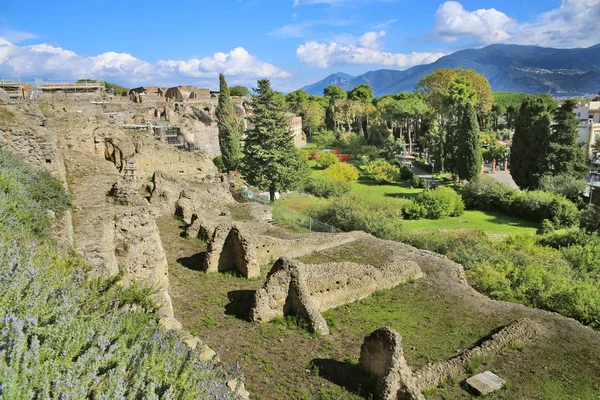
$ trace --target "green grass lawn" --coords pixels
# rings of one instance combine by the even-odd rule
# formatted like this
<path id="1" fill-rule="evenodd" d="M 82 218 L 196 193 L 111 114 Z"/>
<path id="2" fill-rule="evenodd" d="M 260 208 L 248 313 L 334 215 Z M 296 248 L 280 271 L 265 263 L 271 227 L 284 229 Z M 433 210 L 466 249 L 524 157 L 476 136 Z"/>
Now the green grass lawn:
<path id="1" fill-rule="evenodd" d="M 425 219 L 415 220 L 406 220 L 402 223 L 409 229 L 420 230 L 437 229 L 444 230 L 458 230 L 477 229 L 482 230 L 489 234 L 496 235 L 535 234 L 537 229 L 536 224 L 531 222 L 499 213 L 476 211 L 465 211 L 460 217 L 448 218 L 436 220 Z"/>
<path id="2" fill-rule="evenodd" d="M 477 211 L 465 211 L 463 216 L 436 220 L 423 219 L 417 220 L 403 220 L 402 222 L 406 228 L 414 230 L 445 230 L 449 231 L 468 230 L 481 230 L 494 237 L 500 238 L 508 235 L 525 234 L 536 234 L 537 224 L 500 213 Z M 358 181 L 353 184 L 352 193 L 371 202 L 388 201 L 397 201 L 400 208 L 409 199 L 416 197 L 423 189 L 412 188 L 410 184 L 406 182 L 387 184 L 381 184 L 374 182 L 367 177 L 361 176 Z M 319 199 L 309 195 L 295 193 L 282 197 L 277 203 L 300 213 Z M 323 169 L 319 168 L 315 161 L 310 162 L 313 175 L 323 174 Z"/>

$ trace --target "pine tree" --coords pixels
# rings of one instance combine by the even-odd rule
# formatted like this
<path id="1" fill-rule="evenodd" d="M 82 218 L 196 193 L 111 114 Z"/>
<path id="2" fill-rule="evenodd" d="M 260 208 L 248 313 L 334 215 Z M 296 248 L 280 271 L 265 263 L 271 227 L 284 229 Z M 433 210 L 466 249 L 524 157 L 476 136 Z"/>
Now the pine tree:
<path id="1" fill-rule="evenodd" d="M 220 87 L 220 93 L 217 107 L 215 112 L 219 133 L 219 142 L 221 153 L 223 163 L 227 171 L 235 171 L 239 168 L 242 154 L 241 139 L 241 122 L 236 116 L 234 108 L 232 104 L 228 87 L 224 75 L 220 73 L 219 77 Z"/>
<path id="2" fill-rule="evenodd" d="M 541 99 L 527 98 L 521 104 L 518 115 L 515 121 L 515 131 L 511 148 L 510 159 L 511 168 L 510 172 L 515 182 L 520 188 L 527 189 L 534 189 L 538 187 L 541 176 L 548 171 L 549 146 L 551 119 L 546 107 Z"/>
<path id="3" fill-rule="evenodd" d="M 251 102 L 252 116 L 247 119 L 254 124 L 254 128 L 247 131 L 244 148 L 244 156 L 243 171 L 250 184 L 269 191 L 270 201 L 274 201 L 275 190 L 291 190 L 301 187 L 307 179 L 310 172 L 306 157 L 295 147 L 290 129 L 290 119 L 284 114 L 283 105 L 271 88 L 269 79 L 258 80 L 258 87 L 254 89 L 256 93 Z"/>
<path id="4" fill-rule="evenodd" d="M 555 112 L 554 123 L 550 137 L 549 159 L 548 172 L 553 175 L 563 174 L 575 178 L 581 178 L 588 174 L 589 170 L 586 163 L 583 145 L 577 142 L 578 135 L 577 128 L 578 121 L 574 111 L 577 103 L 573 100 L 566 100 Z"/>
<path id="5" fill-rule="evenodd" d="M 479 129 L 476 112 L 472 103 L 466 103 L 462 108 L 462 114 L 457 135 L 458 148 L 457 155 L 457 174 L 460 180 L 471 180 L 481 172 L 482 160 L 482 154 L 479 136 Z"/>

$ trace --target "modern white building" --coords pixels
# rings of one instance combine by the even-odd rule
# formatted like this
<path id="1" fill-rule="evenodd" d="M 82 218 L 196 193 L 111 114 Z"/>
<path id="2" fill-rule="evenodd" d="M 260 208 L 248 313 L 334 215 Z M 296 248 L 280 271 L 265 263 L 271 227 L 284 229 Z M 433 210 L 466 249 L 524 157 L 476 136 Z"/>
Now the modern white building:
<path id="1" fill-rule="evenodd" d="M 592 146 L 600 141 L 600 101 L 592 101 L 584 103 L 580 103 L 574 111 L 579 119 L 578 130 L 579 136 L 577 141 L 585 143 L 586 154 L 589 159 L 593 159 L 595 155 L 592 152 Z"/>

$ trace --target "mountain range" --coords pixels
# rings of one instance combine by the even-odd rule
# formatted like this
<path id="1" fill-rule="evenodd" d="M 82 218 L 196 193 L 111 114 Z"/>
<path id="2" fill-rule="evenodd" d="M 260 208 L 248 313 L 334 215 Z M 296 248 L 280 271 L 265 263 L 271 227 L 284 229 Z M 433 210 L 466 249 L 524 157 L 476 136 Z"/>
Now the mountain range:
<path id="1" fill-rule="evenodd" d="M 322 95 L 324 87 L 335 84 L 347 91 L 360 84 L 367 84 L 371 86 L 375 96 L 396 93 L 404 91 L 413 91 L 415 85 L 422 77 L 440 68 L 470 68 L 485 76 L 489 81 L 493 91 L 506 91 L 528 93 L 548 93 L 558 97 L 594 95 L 600 93 L 600 44 L 586 48 L 560 49 L 531 46 L 495 44 L 483 48 L 462 50 L 442 57 L 433 63 L 416 66 L 406 70 L 385 69 L 370 71 L 358 76 L 352 76 L 341 72 L 335 73 L 316 83 L 303 87 L 308 93 Z"/>

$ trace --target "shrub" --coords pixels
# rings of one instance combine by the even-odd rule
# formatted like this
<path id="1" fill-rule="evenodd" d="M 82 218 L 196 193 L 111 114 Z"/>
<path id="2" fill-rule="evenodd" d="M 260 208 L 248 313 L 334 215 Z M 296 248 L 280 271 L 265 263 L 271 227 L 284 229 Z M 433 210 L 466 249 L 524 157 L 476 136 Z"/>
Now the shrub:
<path id="1" fill-rule="evenodd" d="M 577 220 L 578 212 L 576 205 L 562 196 L 547 192 L 539 191 L 526 191 L 520 192 L 496 181 L 489 177 L 481 176 L 464 186 L 461 191 L 463 199 L 467 208 L 491 211 L 499 211 L 534 222 L 540 223 L 546 219 L 552 222 L 555 228 L 572 226 Z"/>
<path id="2" fill-rule="evenodd" d="M 425 218 L 427 214 L 426 208 L 421 204 L 415 201 L 411 201 L 405 205 L 403 209 L 404 218 L 414 220 L 418 219 Z"/>
<path id="3" fill-rule="evenodd" d="M 421 178 L 419 175 L 415 174 L 413 174 L 411 179 L 410 182 L 412 187 L 415 188 L 426 188 L 427 186 L 427 182 L 426 180 Z"/>
<path id="4" fill-rule="evenodd" d="M 600 233 L 600 207 L 594 204 L 590 204 L 581 211 L 579 218 L 579 223 L 581 228 L 588 232 L 596 232 Z"/>
<path id="5" fill-rule="evenodd" d="M 368 164 L 362 167 L 365 172 L 365 174 L 373 180 L 379 183 L 391 183 L 400 180 L 401 173 L 400 168 L 396 166 L 391 164 L 385 160 L 381 159 L 377 159 L 368 163 Z"/>
<path id="6" fill-rule="evenodd" d="M 319 156 L 317 160 L 317 164 L 322 168 L 325 169 L 335 164 L 339 163 L 339 161 L 336 155 L 331 152 L 322 152 Z"/>
<path id="7" fill-rule="evenodd" d="M 37 238 L 45 238 L 50 235 L 53 221 L 51 214 L 59 216 L 70 207 L 70 199 L 62 184 L 45 171 L 36 171 L 21 159 L 8 153 L 0 151 L 0 236 L 16 231 L 25 235 L 32 235 Z"/>
<path id="8" fill-rule="evenodd" d="M 337 163 L 330 166 L 323 172 L 328 176 L 334 179 L 339 180 L 345 182 L 349 182 L 356 181 L 359 176 L 358 170 L 353 166 L 349 164 L 345 163 Z"/>
<path id="9" fill-rule="evenodd" d="M 306 149 L 305 152 L 309 160 L 318 160 L 318 159 L 323 152 L 322 150 L 318 149 Z"/>
<path id="10" fill-rule="evenodd" d="M 310 206 L 307 212 L 314 218 L 332 225 L 345 231 L 362 230 L 378 237 L 389 238 L 397 237 L 402 229 L 401 221 L 402 213 L 402 202 L 394 201 L 380 201 L 376 203 L 372 203 L 358 197 L 351 195 L 347 195 Z"/>
<path id="11" fill-rule="evenodd" d="M 441 186 L 433 190 L 428 190 L 420 193 L 418 197 L 412 202 L 416 203 L 404 207 L 404 212 L 407 218 L 413 219 L 417 219 L 422 217 L 432 219 L 438 219 L 450 216 L 453 217 L 461 215 L 464 210 L 464 204 L 459 194 L 447 187 Z"/>
<path id="12" fill-rule="evenodd" d="M 540 178 L 539 189 L 543 191 L 549 192 L 566 197 L 569 200 L 577 203 L 582 201 L 583 194 L 586 188 L 587 184 L 584 179 L 576 179 L 567 174 L 561 174 L 557 175 L 545 175 Z"/>
<path id="13" fill-rule="evenodd" d="M 322 130 L 318 133 L 313 134 L 312 140 L 318 148 L 322 149 L 330 147 L 336 142 L 336 137 L 334 132 L 329 130 Z"/>
<path id="14" fill-rule="evenodd" d="M 400 167 L 400 179 L 404 181 L 407 180 L 412 180 L 414 175 L 413 171 L 407 166 L 403 164 L 401 164 Z"/>
<path id="15" fill-rule="evenodd" d="M 326 198 L 340 196 L 349 192 L 352 188 L 351 183 L 334 179 L 327 175 L 317 175 L 308 180 L 305 187 L 305 191 L 316 196 Z"/>

